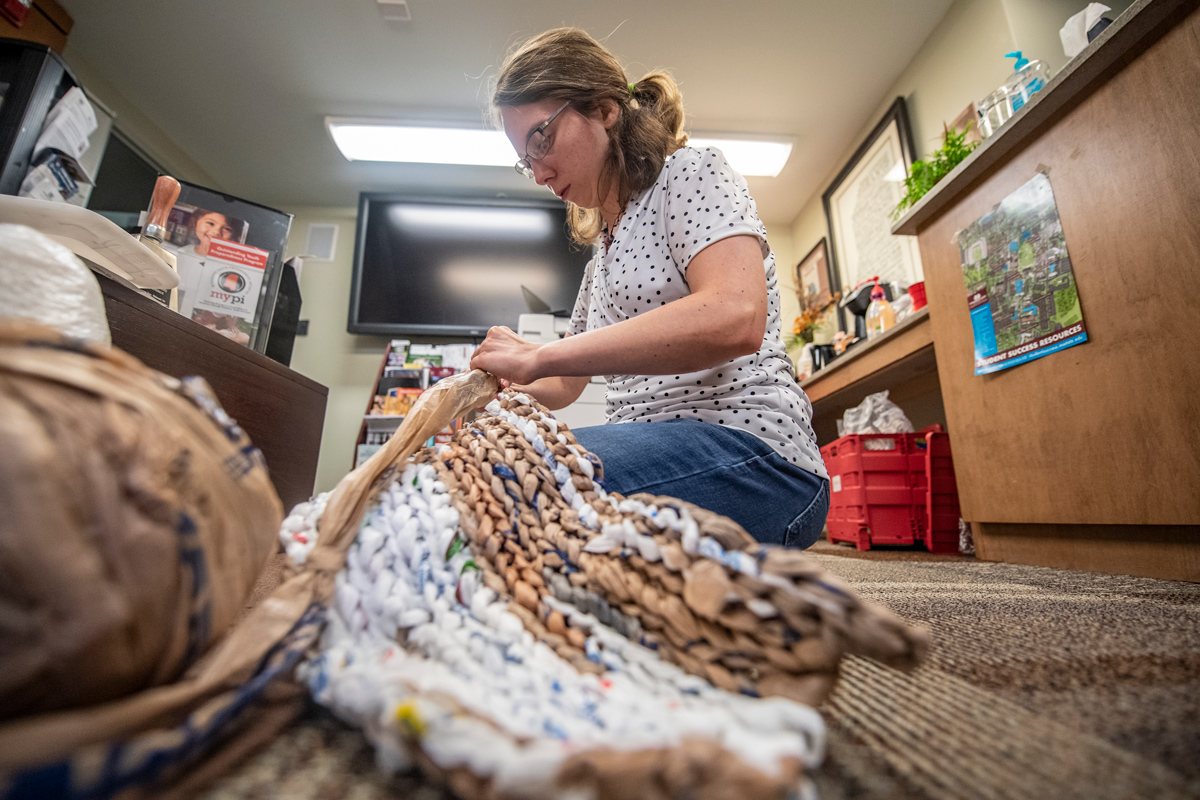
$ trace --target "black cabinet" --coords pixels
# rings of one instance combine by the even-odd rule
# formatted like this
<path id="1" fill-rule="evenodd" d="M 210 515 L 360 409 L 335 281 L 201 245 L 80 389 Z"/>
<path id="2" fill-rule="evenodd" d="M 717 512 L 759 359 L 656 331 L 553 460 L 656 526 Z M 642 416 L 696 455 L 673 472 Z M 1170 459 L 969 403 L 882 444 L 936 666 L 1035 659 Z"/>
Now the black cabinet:
<path id="1" fill-rule="evenodd" d="M 16 195 L 28 171 L 45 118 L 56 102 L 72 88 L 78 85 L 76 79 L 57 54 L 44 45 L 15 39 L 0 39 L 0 194 Z"/>

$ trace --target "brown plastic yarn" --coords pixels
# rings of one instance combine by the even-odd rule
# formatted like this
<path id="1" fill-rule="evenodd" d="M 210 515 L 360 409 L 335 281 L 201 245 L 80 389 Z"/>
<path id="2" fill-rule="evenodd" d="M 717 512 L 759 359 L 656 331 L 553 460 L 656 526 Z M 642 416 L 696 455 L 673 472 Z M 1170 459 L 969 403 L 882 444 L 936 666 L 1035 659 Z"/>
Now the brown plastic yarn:
<path id="1" fill-rule="evenodd" d="M 273 534 L 282 518 L 282 508 L 257 449 L 224 413 L 202 381 L 181 382 L 151 370 L 118 350 L 71 340 L 32 322 L 0 320 L 0 555 L 0 719 L 93 705 L 173 681 L 235 622 L 256 579 L 276 545 Z"/>
<path id="2" fill-rule="evenodd" d="M 578 513 L 564 498 L 543 458 L 513 423 L 488 414 L 457 435 L 448 453 L 434 460 L 460 511 L 461 524 L 483 569 L 485 585 L 515 600 L 513 607 L 528 629 L 581 671 L 600 669 L 582 650 L 586 636 L 563 615 L 561 603 L 583 608 L 631 638 L 657 650 L 664 658 L 728 691 L 782 696 L 816 706 L 830 693 L 844 652 L 870 656 L 895 667 L 911 668 L 920 661 L 928 644 L 925 632 L 907 625 L 888 610 L 862 601 L 801 552 L 761 546 L 731 520 L 674 498 L 637 495 L 630 499 L 655 508 L 684 510 L 698 524 L 700 535 L 714 539 L 724 550 L 746 553 L 760 568 L 757 577 L 683 548 L 679 531 L 657 527 L 645 514 L 618 511 L 598 494 L 591 476 L 596 470 L 563 424 L 550 425 L 540 404 L 520 401 L 511 390 L 500 397 L 502 409 L 534 424 L 555 461 L 568 467 L 573 488 L 598 513 L 601 525 L 628 524 L 655 543 L 658 559 L 623 551 L 620 545 L 588 553 L 598 533 L 582 524 Z"/>

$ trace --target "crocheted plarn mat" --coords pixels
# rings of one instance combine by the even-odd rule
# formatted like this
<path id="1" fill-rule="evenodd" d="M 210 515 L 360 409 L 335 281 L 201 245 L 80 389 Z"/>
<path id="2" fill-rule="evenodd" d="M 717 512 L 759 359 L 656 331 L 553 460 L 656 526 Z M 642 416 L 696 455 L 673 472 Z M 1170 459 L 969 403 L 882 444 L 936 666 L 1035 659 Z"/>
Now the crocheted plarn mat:
<path id="1" fill-rule="evenodd" d="M 673 498 L 605 492 L 600 461 L 579 445 L 565 425 L 528 396 L 508 390 L 449 444 L 420 450 L 370 506 L 336 582 L 336 599 L 319 647 L 297 672 L 318 700 L 364 730 L 375 745 L 380 766 L 391 771 L 416 764 L 467 798 L 508 797 L 783 797 L 797 790 L 803 768 L 821 761 L 825 730 L 815 707 L 830 693 L 842 653 L 862 654 L 907 670 L 925 654 L 926 636 L 883 608 L 862 601 L 801 552 L 759 545 L 733 521 Z M 315 545 L 325 496 L 297 507 L 283 523 L 280 538 L 292 559 L 301 564 Z"/>

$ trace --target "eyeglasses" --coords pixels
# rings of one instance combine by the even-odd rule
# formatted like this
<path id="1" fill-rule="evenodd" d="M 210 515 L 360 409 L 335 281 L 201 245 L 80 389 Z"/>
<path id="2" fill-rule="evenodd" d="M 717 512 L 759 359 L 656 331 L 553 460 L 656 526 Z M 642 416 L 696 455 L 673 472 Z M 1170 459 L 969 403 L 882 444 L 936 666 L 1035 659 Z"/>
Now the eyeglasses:
<path id="1" fill-rule="evenodd" d="M 539 160 L 547 155 L 551 148 L 551 139 L 544 134 L 548 127 L 569 104 L 569 100 L 529 134 L 526 143 L 526 156 L 515 163 L 515 170 L 531 180 L 535 178 L 530 161 Z"/>

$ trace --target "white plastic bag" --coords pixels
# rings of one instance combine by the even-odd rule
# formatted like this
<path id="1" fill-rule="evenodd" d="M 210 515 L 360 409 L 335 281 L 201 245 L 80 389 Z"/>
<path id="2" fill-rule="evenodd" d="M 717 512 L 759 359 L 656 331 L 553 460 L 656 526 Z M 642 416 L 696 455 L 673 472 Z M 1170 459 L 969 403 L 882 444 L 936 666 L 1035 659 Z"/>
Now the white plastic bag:
<path id="1" fill-rule="evenodd" d="M 0 224 L 0 315 L 33 320 L 53 328 L 64 335 L 107 346 L 112 343 L 101 290 L 94 275 L 69 249 L 32 228 L 13 224 Z"/>
<path id="2" fill-rule="evenodd" d="M 857 407 L 845 410 L 839 429 L 839 435 L 881 433 L 885 434 L 914 432 L 914 427 L 903 411 L 888 399 L 888 390 L 867 396 Z M 868 440 L 867 445 L 868 449 L 875 449 Z"/>

